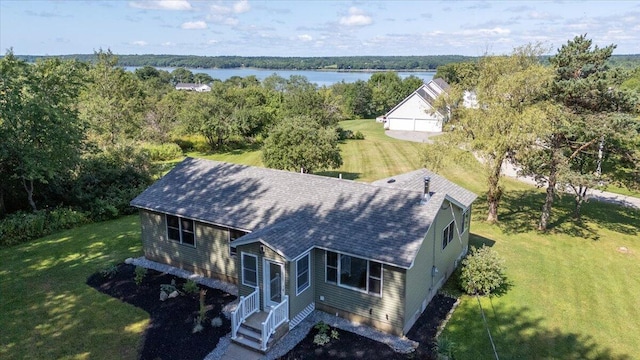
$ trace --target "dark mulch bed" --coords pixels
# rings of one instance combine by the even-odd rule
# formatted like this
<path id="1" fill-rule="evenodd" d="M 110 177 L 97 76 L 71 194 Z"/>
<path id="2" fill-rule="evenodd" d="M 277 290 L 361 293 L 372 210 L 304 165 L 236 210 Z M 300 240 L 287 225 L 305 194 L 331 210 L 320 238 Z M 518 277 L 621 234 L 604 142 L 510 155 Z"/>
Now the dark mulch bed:
<path id="1" fill-rule="evenodd" d="M 442 295 L 436 295 L 427 307 L 424 312 L 411 329 L 407 335 L 409 339 L 419 342 L 419 345 L 415 352 L 408 354 L 400 354 L 395 352 L 388 346 L 350 332 L 337 329 L 339 333 L 339 339 L 332 339 L 327 345 L 319 346 L 313 343 L 314 336 L 318 333 L 318 329 L 312 328 L 308 335 L 293 349 L 280 359 L 285 360 L 317 358 L 328 359 L 388 359 L 392 360 L 399 359 L 435 359 L 434 346 L 437 329 L 452 308 L 456 300 Z"/>
<path id="2" fill-rule="evenodd" d="M 225 336 L 231 329 L 231 324 L 222 314 L 222 308 L 237 297 L 217 289 L 213 289 L 200 285 L 200 289 L 206 289 L 207 320 L 204 324 L 204 330 L 198 333 L 192 333 L 195 319 L 198 315 L 199 307 L 199 296 L 182 295 L 165 301 L 159 301 L 160 284 L 170 284 L 173 279 L 180 290 L 186 280 L 152 270 L 148 270 L 146 277 L 140 286 L 136 285 L 134 279 L 135 265 L 120 264 L 117 268 L 117 272 L 112 278 L 105 278 L 99 273 L 94 274 L 88 278 L 87 284 L 106 294 L 143 309 L 150 314 L 150 323 L 144 334 L 144 339 L 139 352 L 139 359 L 161 360 L 178 359 L 196 359 L 201 360 L 215 348 L 220 338 Z M 222 326 L 212 327 L 210 320 L 219 316 L 222 320 Z"/>

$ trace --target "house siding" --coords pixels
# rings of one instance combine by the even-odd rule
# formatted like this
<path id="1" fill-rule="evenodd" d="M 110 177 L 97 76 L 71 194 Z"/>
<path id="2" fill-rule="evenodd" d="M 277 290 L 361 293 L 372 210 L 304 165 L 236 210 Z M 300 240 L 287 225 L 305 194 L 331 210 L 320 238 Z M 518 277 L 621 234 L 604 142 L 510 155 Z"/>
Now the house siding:
<path id="1" fill-rule="evenodd" d="M 228 230 L 226 229 L 195 221 L 195 228 L 196 246 L 184 245 L 174 241 L 167 239 L 166 226 L 166 219 L 165 214 L 141 210 L 140 215 L 142 231 L 142 243 L 145 257 L 151 260 L 167 264 L 199 274 L 237 284 L 237 275 L 236 259 L 229 254 L 228 238 L 229 238 Z"/>
<path id="2" fill-rule="evenodd" d="M 455 260 L 459 258 L 468 245 L 468 239 L 469 235 L 468 226 L 465 226 L 465 231 L 462 235 L 462 242 L 458 240 L 457 229 L 452 242 L 442 249 L 443 230 L 453 220 L 452 209 L 459 227 L 464 218 L 462 209 L 447 201 L 444 210 L 442 206 L 429 230 L 412 266 L 406 273 L 406 300 L 405 307 L 406 321 L 404 325 L 405 332 L 409 330 L 421 313 L 425 310 L 426 306 L 455 269 Z M 435 264 L 439 272 L 432 276 L 432 269 Z"/>
<path id="3" fill-rule="evenodd" d="M 289 283 L 288 292 L 290 304 L 290 318 L 292 319 L 306 308 L 310 304 L 314 301 L 315 285 L 316 281 L 314 275 L 318 268 L 314 262 L 315 254 L 318 250 L 312 250 L 309 252 L 310 256 L 310 266 L 309 270 L 310 278 L 309 276 L 310 285 L 308 288 L 298 295 L 296 295 L 297 290 L 296 287 L 296 262 L 294 261 L 287 264 L 289 277 L 291 280 Z"/>
<path id="4" fill-rule="evenodd" d="M 313 280 L 315 284 L 315 298 L 316 308 L 332 314 L 339 313 L 340 316 L 370 325 L 384 331 L 400 335 L 404 324 L 405 270 L 393 266 L 383 265 L 383 273 L 382 296 L 375 296 L 339 286 L 335 284 L 325 282 L 325 250 L 314 250 L 314 257 L 315 268 Z"/>

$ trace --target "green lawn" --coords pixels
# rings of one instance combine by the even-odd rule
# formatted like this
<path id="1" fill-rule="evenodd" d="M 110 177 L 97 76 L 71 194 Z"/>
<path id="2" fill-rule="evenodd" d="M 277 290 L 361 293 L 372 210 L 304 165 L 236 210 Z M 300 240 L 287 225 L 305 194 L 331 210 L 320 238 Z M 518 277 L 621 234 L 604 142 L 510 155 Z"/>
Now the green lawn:
<path id="1" fill-rule="evenodd" d="M 639 359 L 640 309 L 640 211 L 594 202 L 585 205 L 583 223 L 579 225 L 567 220 L 559 224 L 558 219 L 569 219 L 572 199 L 567 196 L 558 202 L 552 222 L 555 226 L 548 234 L 540 234 L 533 229 L 544 197 L 539 189 L 505 178 L 505 197 L 500 209 L 501 224 L 489 225 L 483 222 L 486 206 L 482 196 L 476 201 L 471 228 L 472 244 L 493 246 L 506 261 L 507 273 L 511 285 L 505 296 L 481 300 L 501 359 Z M 134 216 L 115 221 L 95 224 L 59 233 L 22 245 L 0 250 L 0 272 L 2 287 L 0 293 L 0 358 L 134 358 L 148 315 L 142 311 L 102 295 L 84 284 L 87 276 L 109 264 L 140 253 L 138 218 Z M 420 153 L 428 150 L 428 145 L 404 142 L 386 137 L 381 125 L 371 120 L 354 120 L 341 123 L 344 128 L 364 132 L 366 139 L 348 141 L 341 144 L 344 166 L 325 175 L 368 181 L 420 168 Z M 493 355 L 476 299 L 464 296 L 443 334 L 455 343 L 456 359 L 491 359 Z M 481 168 L 470 155 L 457 151 L 449 153 L 441 174 L 481 195 L 485 187 Z M 201 156 L 214 159 L 261 166 L 260 151 L 251 150 Z"/>
<path id="2" fill-rule="evenodd" d="M 26 244 L 0 249 L 0 359 L 135 359 L 141 336 L 149 320 L 148 313 L 103 294 L 85 284 L 87 277 L 110 264 L 121 262 L 128 257 L 141 256 L 140 228 L 138 216 L 129 216 L 113 221 L 97 223 L 54 234 Z"/>

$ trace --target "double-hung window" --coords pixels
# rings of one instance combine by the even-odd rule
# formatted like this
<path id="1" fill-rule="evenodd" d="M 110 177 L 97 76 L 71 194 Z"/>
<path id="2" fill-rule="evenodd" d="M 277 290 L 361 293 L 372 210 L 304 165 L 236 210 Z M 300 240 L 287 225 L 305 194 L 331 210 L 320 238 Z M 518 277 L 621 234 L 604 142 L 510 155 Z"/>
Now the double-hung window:
<path id="1" fill-rule="evenodd" d="M 310 256 L 308 252 L 301 258 L 296 261 L 296 295 L 300 294 L 310 286 Z"/>
<path id="2" fill-rule="evenodd" d="M 442 242 L 442 249 L 446 248 L 447 245 L 453 240 L 455 228 L 455 224 L 452 220 L 450 224 L 443 229 Z"/>
<path id="3" fill-rule="evenodd" d="M 257 256 L 245 253 L 242 253 L 242 260 L 241 258 L 242 266 L 242 283 L 247 286 L 256 287 L 258 279 L 257 278 Z"/>
<path id="4" fill-rule="evenodd" d="M 340 286 L 353 289 L 375 295 L 382 295 L 382 264 L 380 263 L 353 256 L 326 251 L 326 281 L 337 284 Z"/>
<path id="5" fill-rule="evenodd" d="M 175 241 L 186 245 L 195 246 L 195 225 L 193 220 L 171 215 L 166 215 L 167 236 L 169 240 Z"/>

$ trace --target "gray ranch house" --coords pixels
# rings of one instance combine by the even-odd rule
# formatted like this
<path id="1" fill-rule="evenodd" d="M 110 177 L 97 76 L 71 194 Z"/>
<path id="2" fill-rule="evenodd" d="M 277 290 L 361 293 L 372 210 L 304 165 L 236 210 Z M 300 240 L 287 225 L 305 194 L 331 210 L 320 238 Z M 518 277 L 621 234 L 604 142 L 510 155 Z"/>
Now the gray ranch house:
<path id="1" fill-rule="evenodd" d="M 237 284 L 240 297 L 238 306 L 232 315 L 232 340 L 265 352 L 280 337 L 317 309 L 399 335 L 406 334 L 467 251 L 471 208 L 476 195 L 438 175 L 423 169 L 369 183 L 198 159 L 187 158 L 132 201 L 131 205 L 139 209 L 145 258 Z"/>

